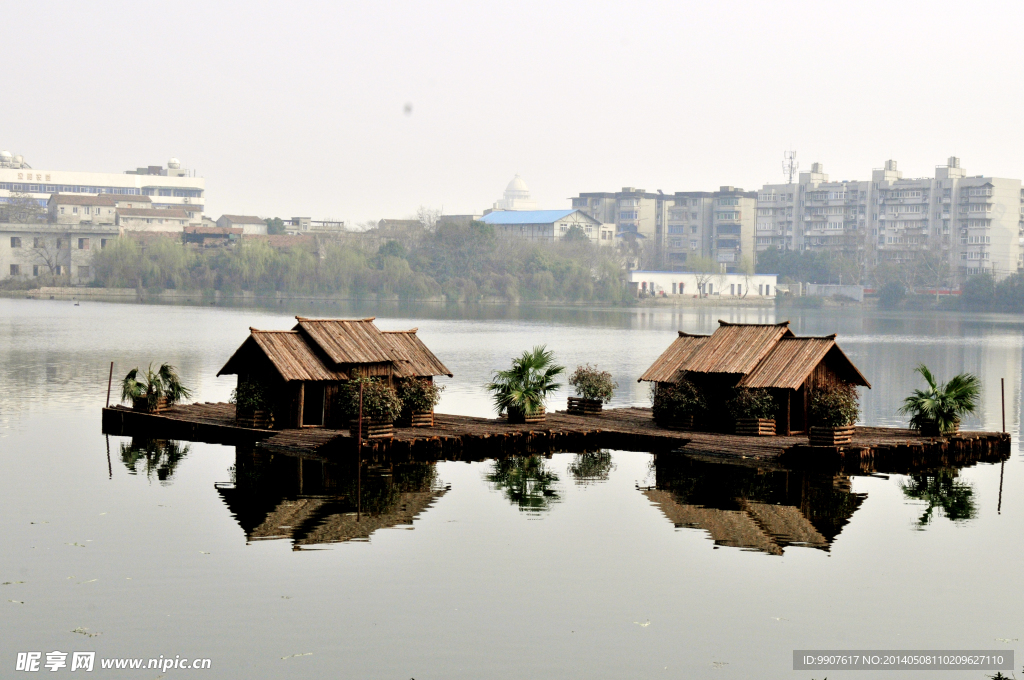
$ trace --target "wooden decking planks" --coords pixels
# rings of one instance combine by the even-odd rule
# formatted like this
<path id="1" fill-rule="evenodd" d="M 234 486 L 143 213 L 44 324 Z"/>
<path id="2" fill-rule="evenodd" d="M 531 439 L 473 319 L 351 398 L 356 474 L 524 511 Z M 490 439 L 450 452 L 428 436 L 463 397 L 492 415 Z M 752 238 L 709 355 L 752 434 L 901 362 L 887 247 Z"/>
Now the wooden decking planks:
<path id="1" fill-rule="evenodd" d="M 695 455 L 781 462 L 795 466 L 853 464 L 864 470 L 879 464 L 893 470 L 925 465 L 944 465 L 967 461 L 1004 459 L 1009 452 L 1009 434 L 968 432 L 952 437 L 928 438 L 910 430 L 897 428 L 857 427 L 850 447 L 810 447 L 806 435 L 759 437 L 664 429 L 653 422 L 650 409 L 630 407 L 606 410 L 595 416 L 577 416 L 561 411 L 548 414 L 545 423 L 511 425 L 504 420 L 436 413 L 433 428 L 396 428 L 393 440 L 367 442 L 362 450 L 368 458 L 466 460 L 520 453 L 606 449 L 660 452 L 680 449 Z M 120 406 L 103 410 L 103 431 L 110 434 L 229 443 L 260 442 L 256 445 L 267 451 L 322 457 L 343 455 L 356 449 L 349 431 L 318 428 L 263 430 L 236 426 L 232 404 L 205 403 L 175 406 L 160 414 L 138 413 Z"/>

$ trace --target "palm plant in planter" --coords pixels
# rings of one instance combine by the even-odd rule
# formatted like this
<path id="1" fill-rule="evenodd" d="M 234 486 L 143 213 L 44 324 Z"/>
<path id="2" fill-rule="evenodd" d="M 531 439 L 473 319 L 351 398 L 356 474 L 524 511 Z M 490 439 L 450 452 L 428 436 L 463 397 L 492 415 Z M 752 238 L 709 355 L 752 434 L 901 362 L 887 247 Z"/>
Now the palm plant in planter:
<path id="1" fill-rule="evenodd" d="M 922 364 L 914 370 L 924 378 L 928 385 L 926 390 L 916 390 L 906 398 L 898 413 L 910 416 L 910 427 L 921 432 L 924 436 L 938 436 L 957 432 L 963 416 L 975 412 L 981 385 L 980 380 L 972 374 L 962 373 L 955 376 L 944 384 L 939 384 L 928 368 Z"/>
<path id="2" fill-rule="evenodd" d="M 411 378 L 398 382 L 397 394 L 402 403 L 402 410 L 399 420 L 399 425 L 411 427 L 428 427 L 433 426 L 433 409 L 439 403 L 444 386 L 438 386 L 428 380 L 416 378 Z"/>
<path id="3" fill-rule="evenodd" d="M 656 423 L 663 427 L 690 428 L 695 427 L 696 421 L 707 409 L 706 400 L 695 384 L 688 380 L 683 379 L 676 383 L 659 383 L 654 386 L 652 405 L 652 414 Z"/>
<path id="4" fill-rule="evenodd" d="M 121 383 L 121 402 L 132 402 L 133 410 L 154 413 L 162 411 L 169 406 L 191 397 L 191 391 L 183 385 L 173 366 L 164 363 L 155 372 L 151 363 L 141 378 L 137 367 L 128 372 Z"/>
<path id="5" fill-rule="evenodd" d="M 497 414 L 507 413 L 509 423 L 543 422 L 544 418 L 546 397 L 560 386 L 555 381 L 556 377 L 564 372 L 564 367 L 555 364 L 553 353 L 541 345 L 523 353 L 520 357 L 514 358 L 510 369 L 494 372 L 491 382 L 485 386 L 492 394 Z"/>
<path id="6" fill-rule="evenodd" d="M 755 389 L 740 387 L 734 389 L 734 397 L 726 402 L 726 406 L 736 423 L 736 434 L 760 436 L 765 435 L 771 436 L 775 435 L 775 424 L 776 404 L 770 393 L 764 389 Z"/>
<path id="7" fill-rule="evenodd" d="M 583 366 L 578 366 L 570 376 L 568 381 L 575 389 L 576 397 L 568 397 L 568 412 L 577 415 L 592 415 L 601 412 L 603 404 L 611 401 L 614 391 L 618 386 L 609 372 L 600 370 L 587 364 Z"/>
<path id="8" fill-rule="evenodd" d="M 402 412 L 402 403 L 396 391 L 387 381 L 376 378 L 361 378 L 347 382 L 345 392 L 345 409 L 350 417 L 350 431 L 354 434 L 358 426 L 360 399 L 360 384 L 362 388 L 362 395 L 363 437 L 370 439 L 390 439 L 393 435 L 393 424 Z"/>
<path id="9" fill-rule="evenodd" d="M 237 387 L 232 391 L 229 402 L 236 405 L 236 422 L 245 427 L 267 429 L 272 428 L 274 420 L 271 390 L 265 385 L 259 382 L 250 380 L 246 381 L 240 380 Z"/>
<path id="10" fill-rule="evenodd" d="M 817 446 L 834 446 L 847 444 L 851 442 L 854 429 L 854 424 L 859 416 L 859 407 L 856 386 L 843 383 L 816 388 L 811 394 L 808 408 L 810 421 L 809 436 L 809 444 Z"/>

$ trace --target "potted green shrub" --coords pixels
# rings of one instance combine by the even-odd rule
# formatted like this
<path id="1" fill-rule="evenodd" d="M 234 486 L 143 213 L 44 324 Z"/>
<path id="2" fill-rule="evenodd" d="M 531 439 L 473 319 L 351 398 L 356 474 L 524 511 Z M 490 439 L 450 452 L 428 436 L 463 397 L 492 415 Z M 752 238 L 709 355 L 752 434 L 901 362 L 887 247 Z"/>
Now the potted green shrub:
<path id="1" fill-rule="evenodd" d="M 910 416 L 910 427 L 925 436 L 939 436 L 958 432 L 962 416 L 975 412 L 981 386 L 980 380 L 972 374 L 962 373 L 955 376 L 944 384 L 939 384 L 928 368 L 922 364 L 913 369 L 924 378 L 928 386 L 925 390 L 916 390 L 906 398 L 898 413 Z"/>
<path id="2" fill-rule="evenodd" d="M 809 443 L 813 446 L 833 446 L 846 445 L 851 442 L 854 431 L 854 425 L 859 415 L 859 406 L 856 386 L 842 383 L 817 388 L 811 392 L 808 409 L 810 423 L 809 432 Z"/>
<path id="3" fill-rule="evenodd" d="M 399 425 L 405 427 L 432 427 L 434 423 L 434 407 L 439 403 L 444 386 L 435 385 L 431 380 L 416 378 L 409 378 L 399 382 L 397 386 L 397 394 L 402 403 L 402 410 L 398 420 Z"/>
<path id="4" fill-rule="evenodd" d="M 155 372 L 151 363 L 141 378 L 137 367 L 128 372 L 121 383 L 121 402 L 132 402 L 132 410 L 149 413 L 157 413 L 182 400 L 191 397 L 191 391 L 183 385 L 173 366 L 164 363 Z"/>
<path id="5" fill-rule="evenodd" d="M 609 372 L 600 370 L 587 364 L 583 366 L 578 366 L 570 376 L 568 382 L 575 389 L 576 397 L 568 397 L 568 413 L 576 415 L 595 415 L 601 412 L 604 403 L 609 403 L 615 390 L 618 386 Z"/>
<path id="6" fill-rule="evenodd" d="M 246 381 L 240 380 L 237 387 L 232 391 L 229 402 L 236 405 L 236 424 L 242 427 L 264 429 L 272 429 L 274 421 L 271 393 L 270 389 L 265 385 L 256 381 Z"/>
<path id="7" fill-rule="evenodd" d="M 653 418 L 658 425 L 668 428 L 691 429 L 697 426 L 698 420 L 706 410 L 706 402 L 702 394 L 695 384 L 682 378 L 678 383 L 659 383 L 654 388 L 652 411 Z"/>
<path id="8" fill-rule="evenodd" d="M 727 409 L 735 421 L 735 433 L 739 435 L 766 436 L 775 436 L 775 424 L 776 404 L 770 393 L 765 389 L 755 389 L 740 387 L 734 389 L 734 396 L 726 402 Z"/>
<path id="9" fill-rule="evenodd" d="M 486 385 L 486 389 L 491 392 L 498 415 L 507 414 L 509 423 L 534 423 L 543 422 L 545 417 L 545 403 L 549 394 L 558 389 L 559 385 L 555 382 L 555 378 L 564 372 L 564 367 L 555 364 L 553 353 L 541 345 L 524 352 L 520 357 L 512 359 L 512 368 L 494 372 L 491 382 Z"/>
<path id="10" fill-rule="evenodd" d="M 389 439 L 393 437 L 393 423 L 401 415 L 402 403 L 395 389 L 385 380 L 377 378 L 361 378 L 349 381 L 346 386 L 346 411 L 350 417 L 350 434 L 355 437 L 358 426 L 360 390 L 362 384 L 362 438 L 367 439 Z"/>

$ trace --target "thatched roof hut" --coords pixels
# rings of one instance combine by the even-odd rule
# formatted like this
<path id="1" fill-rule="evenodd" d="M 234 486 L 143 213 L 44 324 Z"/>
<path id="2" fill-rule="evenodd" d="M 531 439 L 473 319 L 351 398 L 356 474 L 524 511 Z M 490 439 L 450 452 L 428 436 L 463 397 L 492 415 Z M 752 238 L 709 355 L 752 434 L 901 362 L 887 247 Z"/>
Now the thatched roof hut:
<path id="1" fill-rule="evenodd" d="M 337 398 L 341 384 L 358 377 L 379 377 L 389 380 L 413 377 L 429 379 L 439 375 L 453 376 L 451 372 L 416 335 L 416 330 L 383 332 L 374 325 L 374 319 L 315 319 L 296 317 L 297 325 L 289 331 L 267 331 L 250 328 L 250 335 L 216 375 L 237 374 L 239 384 L 253 382 L 268 386 L 283 404 L 275 410 L 275 427 L 323 426 L 345 428 Z"/>
<path id="2" fill-rule="evenodd" d="M 713 402 L 721 402 L 733 387 L 766 388 L 772 391 L 780 411 L 776 419 L 776 430 L 784 434 L 805 431 L 807 421 L 807 404 L 809 391 L 829 384 L 840 383 L 869 387 L 869 383 L 839 347 L 834 334 L 822 337 L 797 337 L 789 330 L 789 321 L 776 324 L 735 324 L 719 320 L 720 327 L 710 336 L 688 334 L 680 331 L 676 339 L 638 380 L 662 384 L 673 384 L 685 379 L 699 385 Z"/>

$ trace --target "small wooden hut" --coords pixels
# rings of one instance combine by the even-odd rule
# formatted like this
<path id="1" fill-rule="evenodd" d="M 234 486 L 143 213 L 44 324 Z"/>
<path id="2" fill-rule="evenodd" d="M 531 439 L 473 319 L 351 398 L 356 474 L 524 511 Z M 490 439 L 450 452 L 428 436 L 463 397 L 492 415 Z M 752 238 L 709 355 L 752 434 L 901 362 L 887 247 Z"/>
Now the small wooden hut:
<path id="1" fill-rule="evenodd" d="M 709 336 L 689 334 L 679 331 L 677 338 L 638 380 L 669 386 L 684 379 L 692 382 L 703 392 L 711 410 L 711 427 L 721 426 L 729 420 L 723 406 L 735 387 L 764 388 L 771 392 L 777 405 L 776 432 L 787 435 L 807 431 L 809 394 L 813 389 L 830 384 L 841 383 L 870 387 L 869 383 L 837 345 L 834 334 L 822 337 L 797 337 L 789 330 L 789 321 L 776 324 L 735 324 L 719 320 L 719 329 Z"/>
<path id="2" fill-rule="evenodd" d="M 275 397 L 274 420 L 276 428 L 321 427 L 343 429 L 349 426 L 339 399 L 340 386 L 354 378 L 377 377 L 388 381 L 413 376 L 423 378 L 452 374 L 416 335 L 416 330 L 383 332 L 374 325 L 374 318 L 358 319 L 314 319 L 296 317 L 297 325 L 289 331 L 266 331 L 250 328 L 250 335 L 216 375 L 238 375 L 238 384 L 258 383 Z"/>

